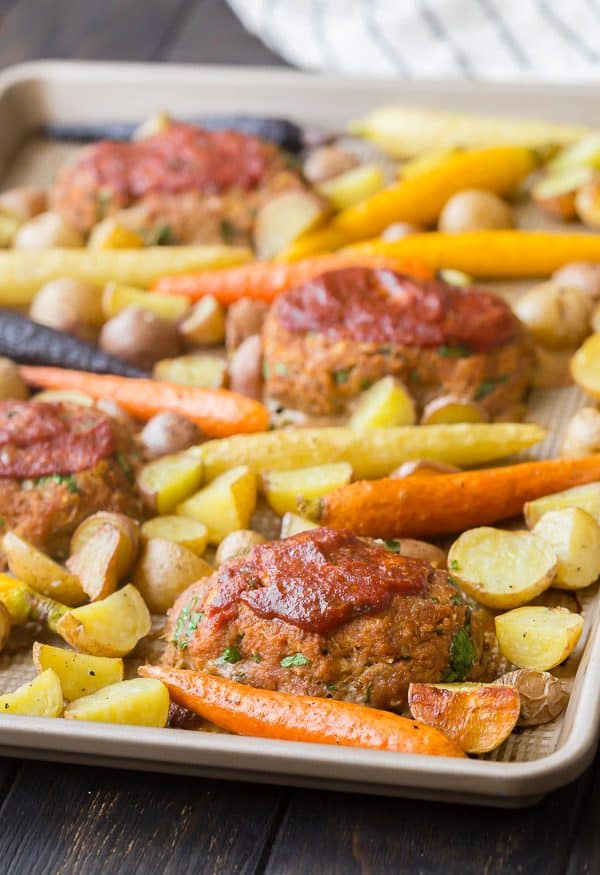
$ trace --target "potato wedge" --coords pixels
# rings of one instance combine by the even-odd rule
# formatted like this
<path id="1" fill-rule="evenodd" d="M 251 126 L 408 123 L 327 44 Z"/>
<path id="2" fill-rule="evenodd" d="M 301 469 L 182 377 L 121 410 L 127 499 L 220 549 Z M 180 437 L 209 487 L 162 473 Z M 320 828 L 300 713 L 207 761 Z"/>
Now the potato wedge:
<path id="1" fill-rule="evenodd" d="M 416 422 L 416 408 L 414 400 L 404 385 L 389 375 L 379 380 L 363 394 L 349 421 L 349 427 L 359 430 L 412 425 Z"/>
<path id="2" fill-rule="evenodd" d="M 2 547 L 12 574 L 38 592 L 56 599 L 70 606 L 81 605 L 87 598 L 81 582 L 77 576 L 67 570 L 40 551 L 32 544 L 12 532 L 7 532 L 2 541 Z"/>
<path id="3" fill-rule="evenodd" d="M 433 425 L 467 423 L 482 423 L 487 421 L 489 417 L 484 409 L 474 401 L 451 395 L 447 395 L 435 399 L 425 406 L 421 419 L 421 425 Z"/>
<path id="4" fill-rule="evenodd" d="M 480 527 L 465 532 L 453 543 L 448 555 L 448 568 L 466 593 L 487 607 L 498 609 L 518 607 L 540 594 L 552 584 L 557 568 L 557 558 L 552 548 L 540 538 L 528 532 L 513 532 L 487 527 Z"/>
<path id="5" fill-rule="evenodd" d="M 595 333 L 586 339 L 571 359 L 571 374 L 576 384 L 586 393 L 596 399 L 600 399 L 600 333 Z"/>
<path id="6" fill-rule="evenodd" d="M 527 668 L 542 671 L 548 671 L 568 658 L 577 644 L 583 629 L 584 621 L 582 616 L 571 612 L 564 608 L 553 608 L 538 606 L 528 606 L 515 609 L 495 617 L 496 634 L 502 653 L 512 663 L 520 668 Z"/>
<path id="7" fill-rule="evenodd" d="M 203 465 L 200 458 L 187 452 L 168 456 L 164 456 L 144 466 L 138 477 L 138 486 L 148 506 L 161 515 L 170 513 L 178 504 L 198 490 L 202 482 L 203 476 Z"/>
<path id="8" fill-rule="evenodd" d="M 151 293 L 141 289 L 109 281 L 104 288 L 102 295 L 102 308 L 106 319 L 110 319 L 122 311 L 132 306 L 147 310 L 166 320 L 176 321 L 184 317 L 190 308 L 189 302 L 180 296 Z"/>
<path id="9" fill-rule="evenodd" d="M 133 577 L 133 582 L 141 594 L 152 613 L 165 613 L 172 606 L 176 599 L 189 585 L 203 577 L 210 576 L 215 569 L 189 549 L 173 541 L 159 538 L 152 538 L 144 543 Z"/>
<path id="10" fill-rule="evenodd" d="M 147 678 L 137 678 L 106 686 L 100 690 L 71 702 L 65 710 L 64 717 L 68 719 L 145 726 L 161 728 L 166 726 L 170 703 L 170 697 L 166 686 L 159 681 Z"/>
<path id="11" fill-rule="evenodd" d="M 327 464 L 284 471 L 264 471 L 262 477 L 263 487 L 267 501 L 272 509 L 281 516 L 287 512 L 294 512 L 300 509 L 303 501 L 318 498 L 342 486 L 346 485 L 351 481 L 353 472 L 350 464 L 346 462 Z"/>
<path id="12" fill-rule="evenodd" d="M 273 197 L 258 211 L 254 226 L 254 240 L 259 259 L 269 259 L 281 252 L 299 236 L 315 227 L 327 214 L 327 210 L 322 200 L 311 192 L 300 190 L 290 190 Z"/>
<path id="13" fill-rule="evenodd" d="M 200 556 L 204 553 L 208 540 L 208 529 L 201 521 L 174 515 L 166 515 L 152 518 L 144 523 L 141 528 L 141 534 L 143 539 L 159 538 L 177 543 Z"/>
<path id="14" fill-rule="evenodd" d="M 131 249 L 140 249 L 144 248 L 144 240 L 139 234 L 119 223 L 116 217 L 111 216 L 104 219 L 95 225 L 90 234 L 87 244 L 89 248 L 98 250 Z"/>
<path id="15" fill-rule="evenodd" d="M 570 507 L 577 507 L 589 513 L 600 524 L 600 482 L 592 482 L 543 497 L 526 503 L 524 507 L 524 514 L 527 527 L 532 529 L 543 515 L 550 511 L 558 510 Z"/>
<path id="16" fill-rule="evenodd" d="M 223 305 L 214 296 L 208 295 L 199 300 L 179 326 L 180 332 L 187 344 L 193 346 L 214 345 L 223 343 L 225 336 L 226 317 Z"/>
<path id="17" fill-rule="evenodd" d="M 207 388 L 221 388 L 225 382 L 227 371 L 227 365 L 224 360 L 215 356 L 189 355 L 170 359 L 164 359 L 156 363 L 154 370 L 154 377 L 159 380 L 185 385 Z"/>
<path id="18" fill-rule="evenodd" d="M 105 599 L 70 611 L 60 618 L 56 625 L 56 630 L 61 637 L 75 649 L 96 656 L 119 657 L 124 656 L 131 652 L 139 640 L 150 632 L 152 623 L 149 611 L 142 597 L 136 588 L 131 585 L 127 585 Z"/>
<path id="19" fill-rule="evenodd" d="M 385 175 L 381 167 L 377 164 L 361 164 L 329 179 L 319 184 L 318 190 L 332 205 L 337 210 L 341 210 L 369 197 L 384 187 L 386 183 Z"/>
<path id="20" fill-rule="evenodd" d="M 36 591 L 23 582 L 0 572 L 0 601 L 7 609 L 13 625 L 20 626 L 31 620 L 45 625 L 52 631 L 56 631 L 56 624 L 61 617 L 70 611 L 69 607 L 51 598 Z"/>
<path id="21" fill-rule="evenodd" d="M 568 698 L 560 679 L 547 672 L 542 672 L 529 669 L 518 669 L 505 674 L 493 683 L 513 687 L 518 691 L 520 698 L 520 713 L 518 725 L 523 726 L 531 726 L 543 724 L 552 721 L 564 710 Z"/>
<path id="22" fill-rule="evenodd" d="M 248 529 L 241 529 L 230 533 L 220 543 L 215 556 L 215 562 L 218 567 L 227 561 L 231 559 L 246 555 L 256 546 L 263 543 L 267 540 L 263 535 L 256 531 Z"/>
<path id="23" fill-rule="evenodd" d="M 283 539 L 307 530 L 317 528 L 318 524 L 300 515 L 290 512 L 286 512 L 283 516 L 281 523 L 281 528 L 279 538 Z"/>
<path id="24" fill-rule="evenodd" d="M 119 534 L 119 539 L 116 560 L 116 571 L 117 579 L 121 580 L 129 574 L 136 560 L 139 548 L 139 525 L 138 521 L 123 514 L 113 512 L 99 511 L 83 521 L 75 531 L 71 539 L 70 550 L 71 555 L 82 552 L 89 540 L 94 538 L 97 532 L 107 526 L 117 530 Z"/>
<path id="25" fill-rule="evenodd" d="M 227 534 L 235 530 L 248 528 L 251 516 L 256 506 L 256 494 L 257 490 L 256 475 L 246 466 L 236 466 L 218 477 L 201 490 L 176 507 L 176 514 L 198 520 L 207 526 L 209 543 L 219 544 Z"/>
<path id="26" fill-rule="evenodd" d="M 412 683 L 409 688 L 408 699 L 410 711 L 413 717 L 440 730 L 447 736 L 456 741 L 466 753 L 481 754 L 494 750 L 508 738 L 517 723 L 520 713 L 520 698 L 516 687 L 477 683 L 435 684 Z"/>
<path id="27" fill-rule="evenodd" d="M 75 651 L 38 642 L 33 645 L 33 661 L 38 673 L 51 668 L 58 676 L 64 696 L 67 700 L 72 701 L 82 696 L 88 695 L 106 686 L 123 680 L 124 666 L 122 659 L 87 655 Z"/>
<path id="28" fill-rule="evenodd" d="M 84 590 L 90 601 L 95 601 L 105 598 L 114 592 L 117 587 L 118 579 L 119 551 L 122 538 L 121 532 L 115 527 L 105 523 L 87 540 L 81 549 L 67 560 L 67 566 L 79 579 Z"/>
<path id="29" fill-rule="evenodd" d="M 0 714 L 13 714 L 29 716 L 50 717 L 59 717 L 63 714 L 64 704 L 63 693 L 58 675 L 49 667 L 30 682 L 23 685 L 13 692 L 0 695 Z"/>
<path id="30" fill-rule="evenodd" d="M 548 543 L 557 555 L 558 565 L 553 586 L 560 589 L 575 590 L 587 587 L 600 576 L 600 526 L 590 514 L 579 508 L 565 508 L 544 514 L 531 531 Z"/>

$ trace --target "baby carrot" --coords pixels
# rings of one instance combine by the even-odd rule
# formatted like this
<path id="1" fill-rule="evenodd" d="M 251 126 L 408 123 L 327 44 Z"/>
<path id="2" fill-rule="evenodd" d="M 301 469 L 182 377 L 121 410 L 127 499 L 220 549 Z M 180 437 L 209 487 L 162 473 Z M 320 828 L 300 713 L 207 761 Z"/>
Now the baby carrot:
<path id="1" fill-rule="evenodd" d="M 269 419 L 267 409 L 257 401 L 224 389 L 210 389 L 193 387 L 149 379 L 137 379 L 56 368 L 23 366 L 20 370 L 23 378 L 30 385 L 53 389 L 71 389 L 83 392 L 94 398 L 111 398 L 139 419 L 145 420 L 162 411 L 168 411 L 186 416 L 197 424 L 205 435 L 218 438 L 242 432 L 266 431 Z"/>
<path id="2" fill-rule="evenodd" d="M 389 751 L 457 757 L 465 756 L 458 745 L 434 728 L 394 714 L 360 705 L 333 700 L 258 689 L 223 678 L 198 672 L 147 665 L 137 669 L 140 675 L 161 680 L 168 688 L 173 701 L 188 708 L 221 728 L 240 735 L 345 746 L 372 748 Z"/>
<path id="3" fill-rule="evenodd" d="M 424 279 L 431 279 L 434 273 L 424 264 L 413 258 L 400 258 L 384 255 L 366 255 L 347 252 L 318 256 L 291 264 L 268 262 L 258 262 L 228 269 L 204 271 L 196 274 L 163 276 L 154 284 L 153 291 L 163 293 L 186 296 L 193 301 L 211 294 L 227 307 L 243 296 L 270 303 L 277 295 L 311 280 L 328 271 L 350 267 L 362 267 L 378 269 L 387 269 Z"/>
<path id="4" fill-rule="evenodd" d="M 600 480 L 600 454 L 582 458 L 535 461 L 510 466 L 440 475 L 429 478 L 384 479 L 372 481 L 360 481 L 338 489 L 302 509 L 322 525 L 339 529 L 346 528 L 360 535 L 376 537 L 424 537 L 452 533 L 473 527 L 493 523 L 522 513 L 525 502 L 578 485 Z"/>

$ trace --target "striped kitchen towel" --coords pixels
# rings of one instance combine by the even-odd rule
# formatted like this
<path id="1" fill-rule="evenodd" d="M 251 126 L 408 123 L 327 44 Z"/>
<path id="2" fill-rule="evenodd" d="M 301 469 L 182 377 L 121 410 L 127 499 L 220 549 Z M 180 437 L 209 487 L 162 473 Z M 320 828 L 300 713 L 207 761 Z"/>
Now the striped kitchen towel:
<path id="1" fill-rule="evenodd" d="M 231 6 L 247 28 L 288 61 L 301 68 L 350 75 L 390 76 L 408 79 L 459 79 L 567 82 L 600 80 L 600 0 L 228 0 Z"/>

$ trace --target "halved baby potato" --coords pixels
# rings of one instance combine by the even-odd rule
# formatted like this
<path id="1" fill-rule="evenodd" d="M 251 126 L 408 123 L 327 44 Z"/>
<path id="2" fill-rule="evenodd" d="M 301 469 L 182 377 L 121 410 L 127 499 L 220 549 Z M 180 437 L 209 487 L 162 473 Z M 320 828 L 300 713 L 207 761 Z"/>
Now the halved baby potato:
<path id="1" fill-rule="evenodd" d="M 41 594 L 49 596 L 70 606 L 77 606 L 86 601 L 86 595 L 81 582 L 77 576 L 61 566 L 29 542 L 12 532 L 7 532 L 2 540 L 2 548 L 7 560 L 10 571 L 16 577 Z"/>
<path id="2" fill-rule="evenodd" d="M 568 698 L 560 679 L 549 673 L 528 669 L 519 669 L 506 673 L 493 683 L 513 687 L 518 691 L 520 698 L 520 714 L 518 722 L 518 726 L 531 726 L 540 725 L 554 720 L 564 709 Z"/>
<path id="3" fill-rule="evenodd" d="M 553 550 L 545 541 L 529 532 L 513 532 L 487 527 L 481 527 L 464 532 L 452 545 L 448 557 L 448 568 L 466 593 L 487 607 L 498 609 L 518 607 L 534 598 L 551 585 L 557 569 L 557 558 Z"/>
<path id="4" fill-rule="evenodd" d="M 118 532 L 118 539 L 115 549 L 114 563 L 117 580 L 121 580 L 128 575 L 136 560 L 139 548 L 139 524 L 137 520 L 120 513 L 103 511 L 99 511 L 83 521 L 75 531 L 71 539 L 70 550 L 71 555 L 78 554 L 86 549 L 87 543 L 95 538 L 98 532 L 108 527 Z M 117 540 L 113 537 L 113 541 Z"/>
<path id="5" fill-rule="evenodd" d="M 592 482 L 533 500 L 524 504 L 524 514 L 527 527 L 532 529 L 543 515 L 550 511 L 576 507 L 588 512 L 596 521 L 600 523 L 600 482 Z"/>
<path id="6" fill-rule="evenodd" d="M 154 370 L 154 377 L 159 380 L 185 385 L 206 388 L 221 388 L 225 383 L 227 372 L 227 364 L 225 360 L 216 356 L 202 355 L 188 355 L 169 359 L 164 359 L 156 363 Z"/>
<path id="7" fill-rule="evenodd" d="M 0 695 L 0 714 L 10 714 L 45 717 L 59 717 L 63 714 L 64 704 L 63 693 L 58 675 L 49 667 L 30 682 L 23 685 L 13 692 Z"/>
<path id="8" fill-rule="evenodd" d="M 446 568 L 446 553 L 439 547 L 435 545 L 421 540 L 409 538 L 401 538 L 389 540 L 384 542 L 388 548 L 401 555 L 411 558 L 415 558 L 427 562 L 437 568 Z"/>
<path id="9" fill-rule="evenodd" d="M 600 399 L 600 333 L 595 333 L 586 339 L 571 359 L 571 374 L 576 384 L 586 393 L 596 399 Z"/>
<path id="10" fill-rule="evenodd" d="M 162 515 L 170 513 L 178 504 L 190 496 L 200 487 L 203 477 L 203 467 L 202 460 L 187 453 L 181 453 L 173 455 L 164 456 L 145 465 L 138 476 L 138 486 L 148 505 L 156 512 Z"/>
<path id="11" fill-rule="evenodd" d="M 220 543 L 215 556 L 215 563 L 218 567 L 232 559 L 247 555 L 254 547 L 266 542 L 267 539 L 259 532 L 249 529 L 241 529 L 230 533 Z"/>
<path id="12" fill-rule="evenodd" d="M 351 481 L 353 472 L 352 467 L 348 462 L 340 462 L 296 469 L 279 471 L 265 471 L 262 475 L 263 487 L 267 501 L 272 509 L 281 516 L 287 512 L 294 512 L 300 509 L 301 502 L 319 498 L 342 486 L 346 485 Z"/>
<path id="13" fill-rule="evenodd" d="M 553 608 L 538 606 L 527 606 L 518 608 L 497 616 L 495 620 L 496 633 L 501 651 L 509 661 L 520 668 L 527 668 L 542 671 L 548 671 L 568 658 L 573 651 L 582 633 L 584 621 L 582 616 L 559 607 Z"/>
<path id="14" fill-rule="evenodd" d="M 63 693 L 66 699 L 71 701 L 94 692 L 108 685 L 116 683 L 123 679 L 124 671 L 123 659 L 95 656 L 79 653 L 75 651 L 38 642 L 33 644 L 33 662 L 39 673 L 51 668 L 59 678 Z"/>
<path id="15" fill-rule="evenodd" d="M 385 427 L 414 425 L 416 421 L 416 409 L 414 400 L 404 385 L 399 381 L 390 376 L 385 376 L 375 383 L 363 394 L 348 423 L 350 428 L 362 430 Z"/>
<path id="16" fill-rule="evenodd" d="M 110 281 L 104 288 L 102 295 L 102 308 L 106 319 L 110 319 L 129 307 L 134 306 L 149 311 L 162 318 L 168 320 L 175 321 L 181 318 L 188 312 L 190 305 L 187 299 L 180 296 L 155 293 Z"/>
<path id="17" fill-rule="evenodd" d="M 68 568 L 78 577 L 84 590 L 90 601 L 95 601 L 105 598 L 116 590 L 118 581 L 119 550 L 122 536 L 118 529 L 108 524 L 104 524 L 89 538 L 80 550 L 71 556 L 67 562 Z"/>
<path id="18" fill-rule="evenodd" d="M 517 723 L 520 713 L 520 697 L 518 691 L 512 686 L 473 683 L 435 684 L 412 683 L 409 688 L 408 697 L 410 712 L 414 718 L 438 729 L 455 741 L 466 753 L 481 754 L 494 750 L 508 738 Z"/>
<path id="19" fill-rule="evenodd" d="M 254 227 L 254 241 L 258 256 L 261 260 L 272 258 L 282 251 L 302 234 L 314 228 L 327 214 L 327 209 L 322 200 L 313 193 L 302 190 L 290 190 L 273 197 L 257 212 Z"/>
<path id="20" fill-rule="evenodd" d="M 235 530 L 248 528 L 251 516 L 256 506 L 256 475 L 247 466 L 243 465 L 231 469 L 217 477 L 201 490 L 176 507 L 176 514 L 203 522 L 208 530 L 208 541 L 214 544 L 220 543 L 226 535 Z"/>
<path id="21" fill-rule="evenodd" d="M 74 648 L 88 654 L 99 656 L 116 657 L 125 656 L 133 650 L 139 640 L 150 632 L 152 624 L 149 611 L 141 595 L 133 585 L 128 585 L 104 599 L 68 612 L 57 621 L 56 630 L 61 637 Z"/>
<path id="22" fill-rule="evenodd" d="M 433 400 L 425 406 L 421 419 L 421 425 L 455 424 L 468 422 L 473 423 L 480 423 L 488 421 L 489 417 L 484 409 L 478 404 L 471 400 L 452 395 L 447 395 Z"/>
<path id="23" fill-rule="evenodd" d="M 177 597 L 191 584 L 203 577 L 211 575 L 214 571 L 213 567 L 187 548 L 173 541 L 160 538 L 152 538 L 144 543 L 133 577 L 133 582 L 141 594 L 151 612 L 156 613 L 165 613 L 174 603 Z"/>
<path id="24" fill-rule="evenodd" d="M 213 296 L 207 295 L 200 299 L 179 326 L 180 333 L 188 345 L 193 346 L 214 345 L 223 343 L 225 336 L 226 317 L 223 305 Z"/>
<path id="25" fill-rule="evenodd" d="M 152 518 L 143 523 L 141 529 L 141 535 L 144 540 L 159 538 L 173 542 L 185 547 L 200 556 L 204 553 L 208 540 L 208 529 L 201 521 L 174 515 L 166 515 Z"/>
<path id="26" fill-rule="evenodd" d="M 300 515 L 290 512 L 286 512 L 283 516 L 281 523 L 280 540 L 307 530 L 318 528 L 318 524 Z"/>
<path id="27" fill-rule="evenodd" d="M 159 681 L 148 678 L 135 678 L 110 685 L 89 695 L 77 699 L 68 705 L 63 715 L 67 719 L 154 727 L 161 728 L 166 726 L 170 703 L 170 697 L 166 686 Z"/>
<path id="28" fill-rule="evenodd" d="M 553 587 L 569 590 L 575 590 L 587 587 L 600 576 L 600 526 L 590 514 L 579 508 L 566 508 L 545 513 L 538 521 L 532 530 L 534 534 L 539 536 L 551 546 L 558 558 L 558 564 Z"/>

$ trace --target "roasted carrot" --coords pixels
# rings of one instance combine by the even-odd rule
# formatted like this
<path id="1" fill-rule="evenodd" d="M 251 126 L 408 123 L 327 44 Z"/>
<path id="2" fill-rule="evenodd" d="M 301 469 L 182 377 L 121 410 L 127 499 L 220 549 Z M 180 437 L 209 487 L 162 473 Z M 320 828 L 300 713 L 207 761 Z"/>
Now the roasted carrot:
<path id="1" fill-rule="evenodd" d="M 485 230 L 457 233 L 432 232 L 412 235 L 398 241 L 390 242 L 374 239 L 343 251 L 348 252 L 419 259 L 426 263 L 433 271 L 443 268 L 451 268 L 465 272 L 476 278 L 519 278 L 548 276 L 563 265 L 573 261 L 585 261 L 600 262 L 600 235 L 520 230 Z"/>
<path id="2" fill-rule="evenodd" d="M 333 700 L 258 689 L 223 678 L 198 672 L 147 665 L 138 669 L 139 675 L 159 679 L 167 686 L 173 700 L 225 730 L 241 735 L 285 740 L 368 748 L 399 752 L 458 757 L 465 756 L 457 744 L 432 727 L 394 714 L 360 705 Z"/>
<path id="3" fill-rule="evenodd" d="M 137 379 L 56 368 L 23 366 L 20 370 L 25 383 L 43 388 L 80 390 L 94 398 L 111 398 L 139 419 L 145 420 L 164 410 L 180 414 L 194 421 L 207 436 L 224 437 L 239 433 L 263 431 L 268 427 L 268 412 L 262 404 L 250 398 L 222 389 L 211 389 L 192 387 L 149 379 Z"/>
<path id="4" fill-rule="evenodd" d="M 302 508 L 303 512 L 325 526 L 349 529 L 357 534 L 375 537 L 424 537 L 452 533 L 472 527 L 493 523 L 522 513 L 524 502 L 578 485 L 600 480 L 600 454 L 587 457 L 530 462 L 509 466 L 441 475 L 429 478 L 384 479 L 372 481 L 360 481 L 338 489 Z"/>
<path id="5" fill-rule="evenodd" d="M 291 264 L 283 264 L 272 262 L 258 262 L 247 265 L 186 275 L 169 275 L 161 278 L 153 285 L 153 291 L 184 296 L 194 301 L 209 294 L 227 306 L 244 297 L 270 302 L 279 294 L 304 283 L 328 271 L 350 267 L 364 267 L 389 269 L 427 280 L 433 276 L 433 272 L 418 260 L 375 255 L 363 255 L 347 252 L 314 257 Z"/>

